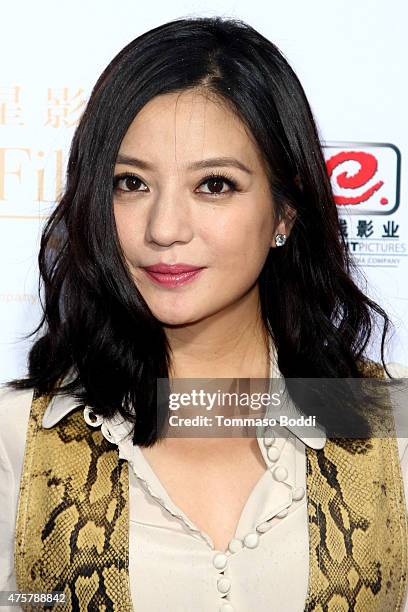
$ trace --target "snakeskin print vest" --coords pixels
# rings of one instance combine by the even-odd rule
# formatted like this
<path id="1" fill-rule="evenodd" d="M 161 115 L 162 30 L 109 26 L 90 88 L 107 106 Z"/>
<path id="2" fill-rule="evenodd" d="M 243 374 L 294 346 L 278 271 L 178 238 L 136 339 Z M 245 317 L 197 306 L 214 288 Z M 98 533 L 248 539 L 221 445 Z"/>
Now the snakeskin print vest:
<path id="1" fill-rule="evenodd" d="M 137 601 L 132 607 L 128 569 L 129 531 L 129 490 L 127 462 L 119 458 L 117 447 L 104 438 L 99 429 L 89 427 L 84 420 L 81 409 L 73 411 L 52 428 L 42 429 L 41 420 L 51 396 L 38 396 L 34 393 L 29 420 L 16 526 L 15 565 L 18 590 L 25 592 L 64 591 L 66 605 L 56 604 L 54 610 L 137 612 Z M 306 448 L 306 476 L 309 538 L 309 577 L 305 611 L 366 612 L 400 611 L 407 585 L 407 520 L 404 491 L 397 444 L 395 436 L 354 441 L 328 438 L 323 449 Z"/>

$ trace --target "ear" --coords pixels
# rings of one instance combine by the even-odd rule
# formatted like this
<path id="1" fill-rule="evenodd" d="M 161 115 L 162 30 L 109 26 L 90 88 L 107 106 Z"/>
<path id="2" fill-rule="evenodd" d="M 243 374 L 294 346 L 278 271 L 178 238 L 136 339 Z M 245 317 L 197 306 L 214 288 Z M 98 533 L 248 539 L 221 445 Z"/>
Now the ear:
<path id="1" fill-rule="evenodd" d="M 290 234 L 291 230 L 296 219 L 296 210 L 295 210 L 287 204 L 285 204 L 285 211 L 284 215 L 275 227 L 271 241 L 271 248 L 276 248 L 275 237 L 278 234 L 285 234 L 287 239 Z"/>

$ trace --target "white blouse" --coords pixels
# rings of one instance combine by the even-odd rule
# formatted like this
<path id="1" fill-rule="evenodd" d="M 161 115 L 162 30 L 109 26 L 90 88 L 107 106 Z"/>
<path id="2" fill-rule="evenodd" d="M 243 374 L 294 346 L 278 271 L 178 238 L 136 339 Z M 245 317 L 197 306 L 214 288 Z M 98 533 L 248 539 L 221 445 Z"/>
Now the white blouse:
<path id="1" fill-rule="evenodd" d="M 106 438 L 118 446 L 119 456 L 129 462 L 130 529 L 129 554 L 129 572 L 134 612 L 160 612 L 167 610 L 182 612 L 249 612 L 256 608 L 262 612 L 303 612 L 308 589 L 309 557 L 305 447 L 322 448 L 325 442 L 324 432 L 316 428 L 309 428 L 310 437 L 305 437 L 304 428 L 275 427 L 258 439 L 266 470 L 249 495 L 238 522 L 234 536 L 226 551 L 216 550 L 209 535 L 198 528 L 171 499 L 138 446 L 133 446 L 129 435 L 130 425 L 118 419 L 90 418 L 91 409 L 85 406 L 84 419 L 90 426 L 99 427 Z M 15 391 L 4 388 L 0 390 L 0 591 L 16 589 L 14 569 L 14 533 L 26 432 L 33 391 Z M 43 418 L 43 427 L 51 427 L 77 406 L 75 398 L 59 396 L 52 399 Z M 406 495 L 408 501 L 408 438 L 397 438 Z M 408 369 L 396 364 L 388 364 L 392 376 L 408 377 Z M 408 612 L 407 592 L 401 611 Z M 271 377 L 277 376 L 271 365 Z M 11 612 L 17 607 L 2 608 Z"/>

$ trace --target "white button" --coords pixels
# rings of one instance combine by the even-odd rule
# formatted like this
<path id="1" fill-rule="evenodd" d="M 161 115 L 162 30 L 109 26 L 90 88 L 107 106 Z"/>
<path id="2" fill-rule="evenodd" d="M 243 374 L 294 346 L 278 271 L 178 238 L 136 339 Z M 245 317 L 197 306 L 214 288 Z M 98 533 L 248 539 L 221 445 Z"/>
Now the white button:
<path id="1" fill-rule="evenodd" d="M 227 556 L 223 553 L 219 553 L 215 555 L 213 559 L 213 563 L 214 567 L 220 570 L 224 569 L 227 564 L 228 558 L 227 560 Z"/>
<path id="2" fill-rule="evenodd" d="M 265 533 L 271 529 L 272 525 L 270 522 L 266 522 L 259 524 L 256 529 L 260 533 Z"/>
<path id="3" fill-rule="evenodd" d="M 217 581 L 217 587 L 219 591 L 220 592 L 224 594 L 228 593 L 231 587 L 231 585 L 230 581 L 226 578 L 222 578 Z"/>
<path id="4" fill-rule="evenodd" d="M 293 492 L 292 496 L 293 500 L 298 501 L 302 499 L 304 497 L 305 493 L 305 489 L 302 487 L 297 487 Z"/>
<path id="5" fill-rule="evenodd" d="M 228 603 L 224 603 L 220 608 L 220 612 L 234 612 L 234 609 L 232 605 Z"/>
<path id="6" fill-rule="evenodd" d="M 268 458 L 272 461 L 276 461 L 280 456 L 280 452 L 278 448 L 274 446 L 270 446 L 272 447 L 269 447 L 267 452 Z"/>
<path id="7" fill-rule="evenodd" d="M 258 544 L 259 540 L 259 536 L 258 534 L 254 532 L 255 533 L 250 533 L 245 536 L 244 541 L 244 545 L 248 548 L 255 548 Z"/>
<path id="8" fill-rule="evenodd" d="M 265 446 L 269 447 L 270 446 L 274 443 L 275 437 L 273 433 L 272 432 L 267 434 L 264 438 L 264 442 Z"/>
<path id="9" fill-rule="evenodd" d="M 281 482 L 285 480 L 288 476 L 288 472 L 286 468 L 282 466 L 277 466 L 273 471 L 273 475 L 275 479 L 279 482 Z"/>
<path id="10" fill-rule="evenodd" d="M 288 514 L 288 508 L 286 508 L 280 512 L 276 515 L 279 518 L 283 518 L 287 516 Z"/>
<path id="11" fill-rule="evenodd" d="M 84 409 L 83 416 L 84 414 L 84 419 L 88 425 L 90 425 L 94 427 L 99 427 L 103 421 L 103 417 L 100 416 L 96 414 L 93 410 L 86 406 Z"/>
<path id="12" fill-rule="evenodd" d="M 231 553 L 235 553 L 239 551 L 242 547 L 242 541 L 236 538 L 233 538 L 229 543 L 229 547 L 228 545 L 229 550 Z"/>

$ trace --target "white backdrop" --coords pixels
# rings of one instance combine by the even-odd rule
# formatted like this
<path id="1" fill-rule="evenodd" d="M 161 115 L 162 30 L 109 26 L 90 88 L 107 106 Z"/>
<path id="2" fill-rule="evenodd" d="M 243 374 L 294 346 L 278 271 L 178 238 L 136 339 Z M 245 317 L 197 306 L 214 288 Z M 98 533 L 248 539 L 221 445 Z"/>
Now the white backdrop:
<path id="1" fill-rule="evenodd" d="M 405 170 L 405 157 L 408 153 L 408 125 L 405 116 L 408 103 L 406 74 L 408 6 L 405 0 L 339 0 L 335 3 L 319 0 L 306 3 L 302 0 L 269 1 L 159 2 L 72 0 L 68 3 L 43 0 L 39 3 L 22 0 L 3 6 L 2 17 L 0 92 L 0 382 L 25 374 L 27 353 L 31 342 L 20 338 L 36 326 L 40 316 L 37 259 L 41 229 L 62 187 L 68 148 L 76 124 L 97 77 L 110 60 L 124 45 L 145 31 L 174 18 L 220 14 L 245 20 L 278 45 L 297 73 L 306 91 L 318 124 L 332 181 L 350 248 L 364 275 L 363 288 L 387 310 L 396 328 L 387 356 L 389 360 L 408 365 L 408 327 L 405 322 L 408 312 L 407 254 L 408 214 L 405 205 L 408 199 L 408 182 Z"/>

